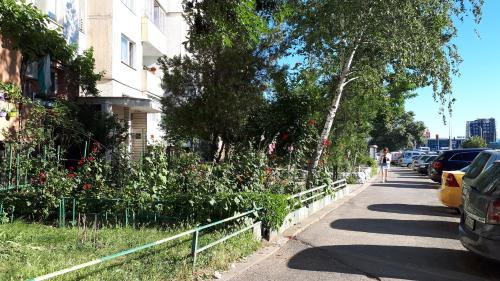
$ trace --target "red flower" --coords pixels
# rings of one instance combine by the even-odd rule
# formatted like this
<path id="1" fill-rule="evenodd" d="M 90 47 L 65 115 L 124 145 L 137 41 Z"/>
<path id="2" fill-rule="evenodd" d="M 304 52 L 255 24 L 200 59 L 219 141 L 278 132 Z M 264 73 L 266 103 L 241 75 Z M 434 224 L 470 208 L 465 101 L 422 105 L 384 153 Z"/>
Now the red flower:
<path id="1" fill-rule="evenodd" d="M 72 171 L 76 168 L 73 166 L 69 166 L 68 169 L 70 171 Z"/>
<path id="2" fill-rule="evenodd" d="M 44 184 L 46 181 L 46 175 L 44 171 L 41 171 L 39 174 L 39 180 L 41 184 Z"/>
<path id="3" fill-rule="evenodd" d="M 281 139 L 284 141 L 286 141 L 289 137 L 289 136 L 288 132 L 283 132 L 281 135 Z"/>
<path id="4" fill-rule="evenodd" d="M 92 188 L 92 185 L 90 183 L 86 183 L 83 185 L 83 189 L 86 190 L 88 190 Z"/>
<path id="5" fill-rule="evenodd" d="M 311 119 L 306 123 L 310 126 L 312 126 L 316 125 L 316 120 L 312 119 Z"/>
<path id="6" fill-rule="evenodd" d="M 83 166 L 85 162 L 85 161 L 86 160 L 82 159 L 78 161 L 78 166 Z"/>
<path id="7" fill-rule="evenodd" d="M 322 145 L 325 146 L 329 146 L 331 143 L 328 139 L 324 139 L 322 142 Z"/>
<path id="8" fill-rule="evenodd" d="M 92 156 L 89 156 L 87 159 L 87 160 L 92 162 L 93 161 L 96 159 Z"/>
<path id="9" fill-rule="evenodd" d="M 76 174 L 74 173 L 68 173 L 67 176 L 69 178 L 75 178 L 76 176 Z"/>
<path id="10" fill-rule="evenodd" d="M 92 147 L 91 149 L 92 153 L 97 153 L 99 150 L 99 144 L 95 143 Z"/>
<path id="11" fill-rule="evenodd" d="M 267 175 L 271 175 L 273 171 L 271 167 L 267 167 L 265 170 L 265 171 Z"/>

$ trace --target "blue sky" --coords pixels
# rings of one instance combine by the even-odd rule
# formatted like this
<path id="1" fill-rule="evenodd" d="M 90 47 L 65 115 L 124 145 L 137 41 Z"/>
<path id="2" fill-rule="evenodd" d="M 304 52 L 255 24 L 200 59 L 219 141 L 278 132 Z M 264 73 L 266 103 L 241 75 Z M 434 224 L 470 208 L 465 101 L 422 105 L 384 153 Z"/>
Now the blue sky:
<path id="1" fill-rule="evenodd" d="M 480 118 L 495 118 L 497 123 L 497 135 L 500 139 L 500 13 L 500 0 L 486 0 L 483 9 L 483 15 L 481 23 L 477 26 L 472 16 L 466 17 L 463 22 L 457 21 L 458 34 L 454 42 L 458 48 L 463 61 L 459 66 L 461 76 L 453 78 L 453 95 L 456 100 L 453 109 L 451 120 L 452 136 L 465 136 L 465 128 L 466 122 Z M 431 88 L 417 89 L 418 96 L 406 102 L 406 110 L 415 112 L 417 120 L 423 121 L 429 129 L 433 138 L 437 134 L 444 138 L 449 138 L 449 127 L 443 123 L 443 119 L 439 112 L 440 105 L 433 100 Z M 299 56 L 288 56 L 280 62 L 292 66 L 304 58 Z"/>
<path id="2" fill-rule="evenodd" d="M 458 23 L 458 36 L 455 41 L 463 61 L 459 68 L 461 73 L 460 77 L 453 77 L 453 92 L 456 102 L 453 107 L 453 112 L 451 120 L 452 130 L 452 136 L 465 136 L 465 122 L 479 118 L 495 118 L 497 122 L 497 137 L 500 125 L 500 4 L 499 0 L 486 0 L 481 23 L 477 26 L 471 17 L 465 18 L 463 23 Z M 416 119 L 423 121 L 430 130 L 433 137 L 438 134 L 442 137 L 448 137 L 449 132 L 448 126 L 443 124 L 442 118 L 439 114 L 439 105 L 433 101 L 431 89 L 417 89 L 418 97 L 407 101 L 406 108 L 416 113 Z M 474 30 L 478 31 L 479 37 Z"/>

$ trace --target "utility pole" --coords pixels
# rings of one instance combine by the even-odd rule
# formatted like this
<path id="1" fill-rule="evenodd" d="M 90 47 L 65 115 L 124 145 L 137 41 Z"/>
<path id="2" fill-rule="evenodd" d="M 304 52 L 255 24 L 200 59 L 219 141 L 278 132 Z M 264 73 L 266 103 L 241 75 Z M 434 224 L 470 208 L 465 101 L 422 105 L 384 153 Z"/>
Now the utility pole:
<path id="1" fill-rule="evenodd" d="M 449 128 L 449 149 L 451 150 L 453 149 L 452 140 L 452 134 L 451 119 L 451 115 L 450 113 Z"/>

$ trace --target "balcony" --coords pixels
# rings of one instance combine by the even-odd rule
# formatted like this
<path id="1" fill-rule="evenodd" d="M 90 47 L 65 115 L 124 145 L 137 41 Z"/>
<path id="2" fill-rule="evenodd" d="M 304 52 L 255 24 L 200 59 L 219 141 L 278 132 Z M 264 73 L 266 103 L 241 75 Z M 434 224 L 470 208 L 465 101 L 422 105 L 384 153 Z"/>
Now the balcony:
<path id="1" fill-rule="evenodd" d="M 142 89 L 143 93 L 149 96 L 155 96 L 155 97 L 160 99 L 163 97 L 164 91 L 161 87 L 161 78 L 154 74 L 150 71 L 146 70 L 143 70 L 142 75 Z"/>
<path id="2" fill-rule="evenodd" d="M 159 57 L 164 55 L 167 51 L 167 39 L 165 35 L 148 17 L 144 16 L 142 19 L 142 31 L 143 53 L 144 56 L 153 57 Z"/>

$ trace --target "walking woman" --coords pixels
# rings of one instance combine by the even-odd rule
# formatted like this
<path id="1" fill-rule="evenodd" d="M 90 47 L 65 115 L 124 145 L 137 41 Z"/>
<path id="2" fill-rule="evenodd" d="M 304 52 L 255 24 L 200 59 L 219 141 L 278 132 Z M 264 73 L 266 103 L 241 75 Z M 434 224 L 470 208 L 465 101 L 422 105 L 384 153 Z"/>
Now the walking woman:
<path id="1" fill-rule="evenodd" d="M 389 171 L 392 158 L 392 156 L 387 147 L 386 146 L 383 150 L 382 154 L 380 156 L 379 160 L 379 164 L 381 168 L 382 178 L 382 182 L 386 182 L 388 177 L 388 171 Z"/>

